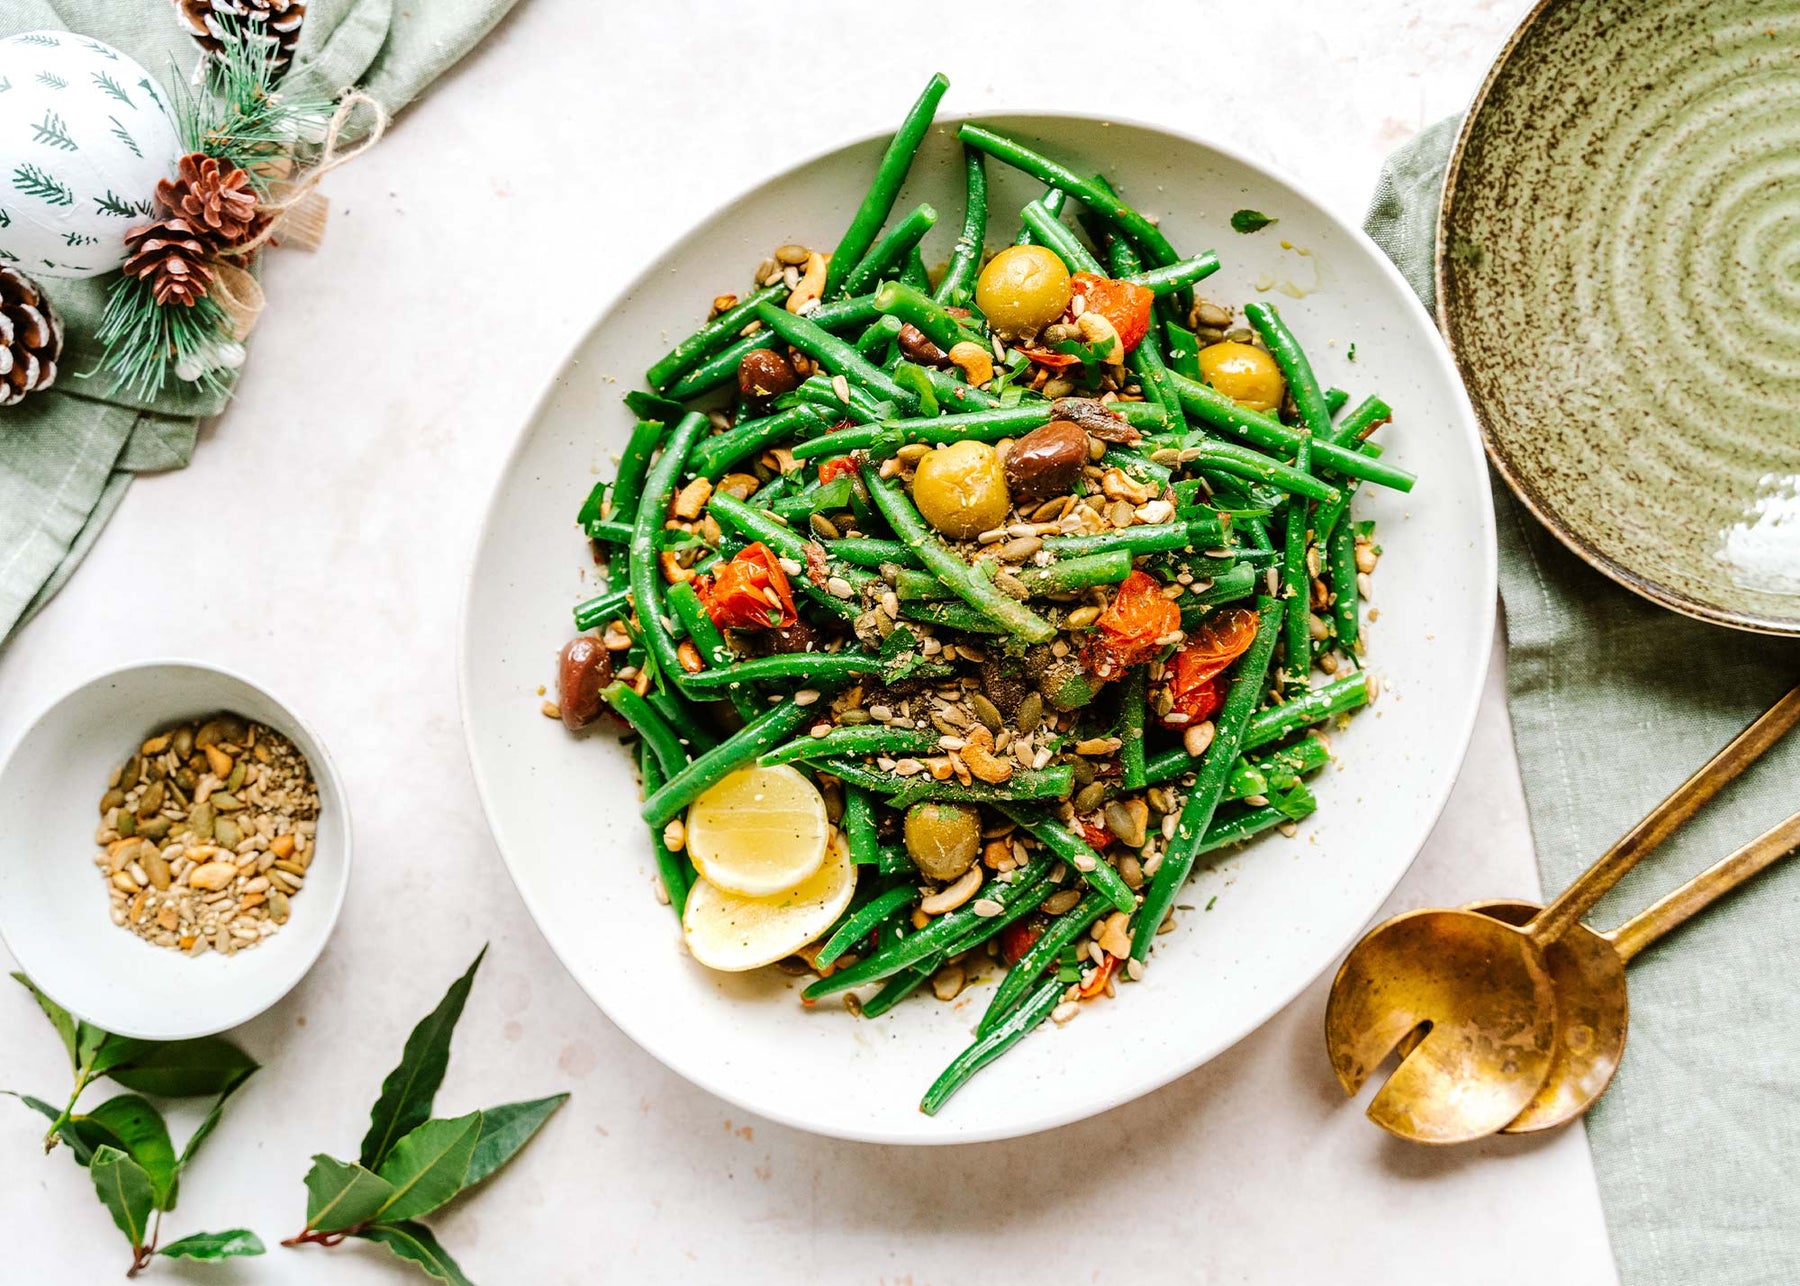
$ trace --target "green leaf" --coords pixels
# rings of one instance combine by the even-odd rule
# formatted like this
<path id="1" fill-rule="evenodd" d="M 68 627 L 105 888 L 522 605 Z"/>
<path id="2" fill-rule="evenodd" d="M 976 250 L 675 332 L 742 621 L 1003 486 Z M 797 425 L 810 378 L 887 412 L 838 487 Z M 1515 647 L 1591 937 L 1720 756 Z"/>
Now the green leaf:
<path id="1" fill-rule="evenodd" d="M 156 1208 L 167 1211 L 173 1208 L 176 1192 L 177 1162 L 166 1124 L 160 1114 L 150 1103 L 137 1095 L 123 1095 L 108 1100 L 89 1112 L 73 1116 L 64 1130 L 77 1129 L 81 1139 L 97 1152 L 103 1147 L 109 1147 L 125 1153 L 144 1170 L 149 1179 Z"/>
<path id="2" fill-rule="evenodd" d="M 415 1222 L 405 1221 L 396 1223 L 378 1223 L 359 1231 L 354 1235 L 386 1246 L 399 1258 L 415 1263 L 430 1277 L 449 1286 L 474 1286 L 436 1240 L 429 1228 Z"/>
<path id="3" fill-rule="evenodd" d="M 59 1034 L 68 1053 L 72 1068 L 79 1066 L 77 1051 L 77 1022 L 70 1013 L 48 997 L 22 972 L 13 972 L 11 976 L 31 992 L 37 1003 Z"/>
<path id="4" fill-rule="evenodd" d="M 254 1232 L 246 1229 L 235 1229 L 218 1233 L 202 1232 L 185 1237 L 161 1248 L 157 1253 L 172 1258 L 187 1258 L 205 1261 L 216 1261 L 232 1257 L 257 1256 L 265 1253 L 265 1246 Z"/>
<path id="5" fill-rule="evenodd" d="M 395 1188 L 393 1194 L 377 1214 L 386 1221 L 402 1221 L 424 1215 L 444 1204 L 463 1188 L 482 1127 L 483 1113 L 475 1112 L 459 1118 L 429 1120 L 399 1140 L 378 1173 Z"/>
<path id="6" fill-rule="evenodd" d="M 117 1148 L 102 1145 L 95 1153 L 88 1167 L 99 1199 L 109 1209 L 116 1225 L 136 1250 L 144 1245 L 147 1225 L 154 1205 L 151 1182 L 143 1168 Z"/>
<path id="7" fill-rule="evenodd" d="M 233 1089 L 260 1066 L 236 1044 L 217 1036 L 149 1045 L 130 1061 L 130 1065 L 111 1071 L 112 1079 L 137 1092 L 168 1098 L 200 1097 L 222 1094 Z"/>
<path id="8" fill-rule="evenodd" d="M 1252 209 L 1239 209 L 1231 216 L 1230 221 L 1233 230 L 1241 234 L 1251 234 L 1279 220 Z"/>
<path id="9" fill-rule="evenodd" d="M 89 1078 L 114 1072 L 141 1057 L 151 1055 L 158 1043 L 116 1035 L 82 1021 L 77 1028 L 78 1069 Z M 137 1088 L 128 1084 L 126 1088 Z"/>
<path id="10" fill-rule="evenodd" d="M 189 1164 L 201 1145 L 219 1123 L 226 1102 L 231 1096 L 250 1076 L 257 1068 L 253 1063 L 249 1068 L 242 1070 L 219 1094 L 200 1124 L 189 1138 L 179 1158 L 178 1168 L 184 1169 Z"/>
<path id="11" fill-rule="evenodd" d="M 370 1220 L 393 1195 L 393 1185 L 360 1165 L 343 1162 L 324 1154 L 317 1154 L 305 1179 L 308 1192 L 307 1231 L 333 1232 L 351 1228 Z"/>
<path id="12" fill-rule="evenodd" d="M 545 1122 L 570 1097 L 566 1092 L 541 1099 L 516 1102 L 492 1107 L 483 1111 L 481 1129 L 464 1183 L 465 1188 L 473 1187 L 499 1170 L 515 1156 Z"/>
<path id="13" fill-rule="evenodd" d="M 435 1010 L 414 1027 L 405 1044 L 400 1062 L 383 1082 L 381 1093 L 371 1113 L 371 1125 L 361 1145 L 360 1161 L 365 1168 L 378 1169 L 398 1140 L 427 1120 L 447 1066 L 451 1038 L 485 952 L 485 945 L 466 972 L 452 984 Z"/>

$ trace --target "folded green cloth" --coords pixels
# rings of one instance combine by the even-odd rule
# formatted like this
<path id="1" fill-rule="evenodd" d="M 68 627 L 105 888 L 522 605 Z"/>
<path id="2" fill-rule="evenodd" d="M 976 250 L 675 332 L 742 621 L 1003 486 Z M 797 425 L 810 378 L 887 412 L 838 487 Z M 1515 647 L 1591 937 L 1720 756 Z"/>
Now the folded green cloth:
<path id="1" fill-rule="evenodd" d="M 87 281 L 41 280 L 66 325 L 65 351 L 55 388 L 0 411 L 0 646 L 58 591 L 90 547 L 136 473 L 184 467 L 191 456 L 200 420 L 221 413 L 228 398 L 177 382 L 150 403 L 112 390 L 105 374 L 79 379 L 99 362 L 94 333 L 111 275 Z M 353 85 L 362 88 L 391 112 L 399 110 L 472 47 L 517 0 L 310 0 L 296 58 L 284 86 L 309 96 L 334 96 Z M 10 0 L 0 21 L 0 36 L 41 29 L 65 29 L 97 37 L 134 58 L 160 80 L 189 74 L 199 54 L 171 0 Z"/>
<path id="2" fill-rule="evenodd" d="M 1586 1120 L 1615 1257 L 1625 1286 L 1794 1286 L 1800 1271 L 1800 1048 L 1800 863 L 1797 856 L 1645 953 L 1631 966 L 1629 1050 L 1611 1088 Z M 1648 809 L 1800 678 L 1800 643 L 1723 630 L 1658 609 L 1590 569 L 1529 515 L 1496 477 L 1502 599 L 1505 607 L 1510 712 L 1544 887 L 1557 892 Z M 1589 920 L 1606 930 L 1800 807 L 1800 733 L 1778 746 L 1620 884 Z M 1430 308 L 1436 221 L 1446 164 L 1459 121 L 1432 126 L 1388 160 L 1365 224 Z"/>

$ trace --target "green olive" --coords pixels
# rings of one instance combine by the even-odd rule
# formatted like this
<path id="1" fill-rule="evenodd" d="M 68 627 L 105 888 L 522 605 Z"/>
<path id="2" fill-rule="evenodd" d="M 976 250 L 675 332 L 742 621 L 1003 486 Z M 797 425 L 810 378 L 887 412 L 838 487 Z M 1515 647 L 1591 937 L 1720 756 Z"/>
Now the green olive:
<path id="1" fill-rule="evenodd" d="M 1203 380 L 1219 392 L 1252 410 L 1270 412 L 1280 405 L 1285 395 L 1285 382 L 1277 364 L 1268 352 L 1252 344 L 1223 341 L 1200 349 L 1198 361 Z"/>
<path id="2" fill-rule="evenodd" d="M 1008 247 L 994 256 L 979 274 L 975 301 L 994 331 L 1007 338 L 1030 337 L 1062 316 L 1071 302 L 1070 274 L 1062 261 L 1049 249 L 1034 245 Z"/>
<path id="3" fill-rule="evenodd" d="M 963 804 L 922 802 L 911 807 L 905 815 L 904 834 L 907 851 L 924 876 L 936 881 L 951 881 L 963 875 L 973 863 L 980 847 L 980 825 L 977 808 Z"/>
<path id="4" fill-rule="evenodd" d="M 964 440 L 931 452 L 919 459 L 913 483 L 913 499 L 927 523 L 952 539 L 972 539 L 984 532 L 1004 524 L 1012 506 L 1002 464 L 994 448 L 986 443 Z"/>

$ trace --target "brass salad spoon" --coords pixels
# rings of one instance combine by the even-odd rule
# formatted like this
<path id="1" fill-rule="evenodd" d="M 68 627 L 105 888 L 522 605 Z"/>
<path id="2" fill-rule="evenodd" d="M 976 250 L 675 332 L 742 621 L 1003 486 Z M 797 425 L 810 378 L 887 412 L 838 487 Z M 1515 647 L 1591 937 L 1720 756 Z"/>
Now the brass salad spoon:
<path id="1" fill-rule="evenodd" d="M 1368 1108 L 1369 1118 L 1398 1136 L 1427 1143 L 1459 1143 L 1501 1131 L 1528 1109 L 1552 1074 L 1557 1051 L 1558 1005 L 1554 969 L 1545 956 L 1640 859 L 1657 846 L 1800 721 L 1800 687 L 1771 707 L 1615 843 L 1548 906 L 1516 925 L 1472 909 L 1421 910 L 1394 917 L 1367 934 L 1348 955 L 1333 983 L 1326 1014 L 1327 1046 L 1334 1072 L 1347 1093 L 1354 1094 L 1383 1059 L 1423 1030 Z M 1618 1046 L 1623 1047 L 1624 986 L 1619 954 L 1609 942 L 1618 993 Z M 1765 841 L 1784 830 L 1780 828 L 1719 864 L 1724 867 Z M 1720 895 L 1722 887 L 1683 913 L 1681 920 Z M 1690 896 L 1706 874 L 1670 897 Z M 1762 865 L 1780 857 L 1757 850 Z"/>

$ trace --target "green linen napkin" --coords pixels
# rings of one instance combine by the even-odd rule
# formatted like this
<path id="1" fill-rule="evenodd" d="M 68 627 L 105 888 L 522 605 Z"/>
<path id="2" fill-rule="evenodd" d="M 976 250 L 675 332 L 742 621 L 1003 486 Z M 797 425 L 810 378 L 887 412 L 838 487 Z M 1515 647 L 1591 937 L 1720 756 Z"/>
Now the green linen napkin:
<path id="1" fill-rule="evenodd" d="M 41 280 L 66 325 L 65 350 L 56 387 L 0 412 L 0 646 L 56 593 L 82 559 L 138 472 L 180 468 L 190 459 L 200 420 L 221 413 L 228 399 L 177 382 L 151 402 L 111 390 L 107 377 L 77 378 L 96 367 L 100 351 L 93 338 L 111 276 L 85 281 Z M 408 103 L 483 37 L 517 0 L 440 0 L 404 5 L 398 0 L 310 0 L 295 63 L 286 77 L 287 88 L 313 96 L 334 96 L 353 85 L 363 88 L 392 113 Z M 0 36 L 38 29 L 65 29 L 97 37 L 134 58 L 159 79 L 190 73 L 199 52 L 178 17 L 173 0 L 9 0 L 0 23 Z"/>
<path id="2" fill-rule="evenodd" d="M 1721 1281 L 1740 1286 L 1791 1286 L 1800 1279 L 1800 1187 L 1792 1182 L 1800 1146 L 1800 864 L 1797 856 L 1639 957 L 1630 972 L 1629 1051 L 1610 1089 L 1586 1120 L 1615 1257 L 1625 1286 L 1690 1286 Z M 1505 610 L 1510 711 L 1544 888 L 1559 891 L 1607 845 L 1800 678 L 1800 644 L 1725 630 L 1667 612 L 1629 593 L 1587 566 L 1530 516 L 1496 476 L 1501 590 Z M 1800 733 L 1775 749 L 1620 884 L 1589 920 L 1605 930 L 1800 807 Z M 1364 226 L 1431 308 L 1436 213 L 1458 119 L 1429 128 L 1388 160 Z"/>

